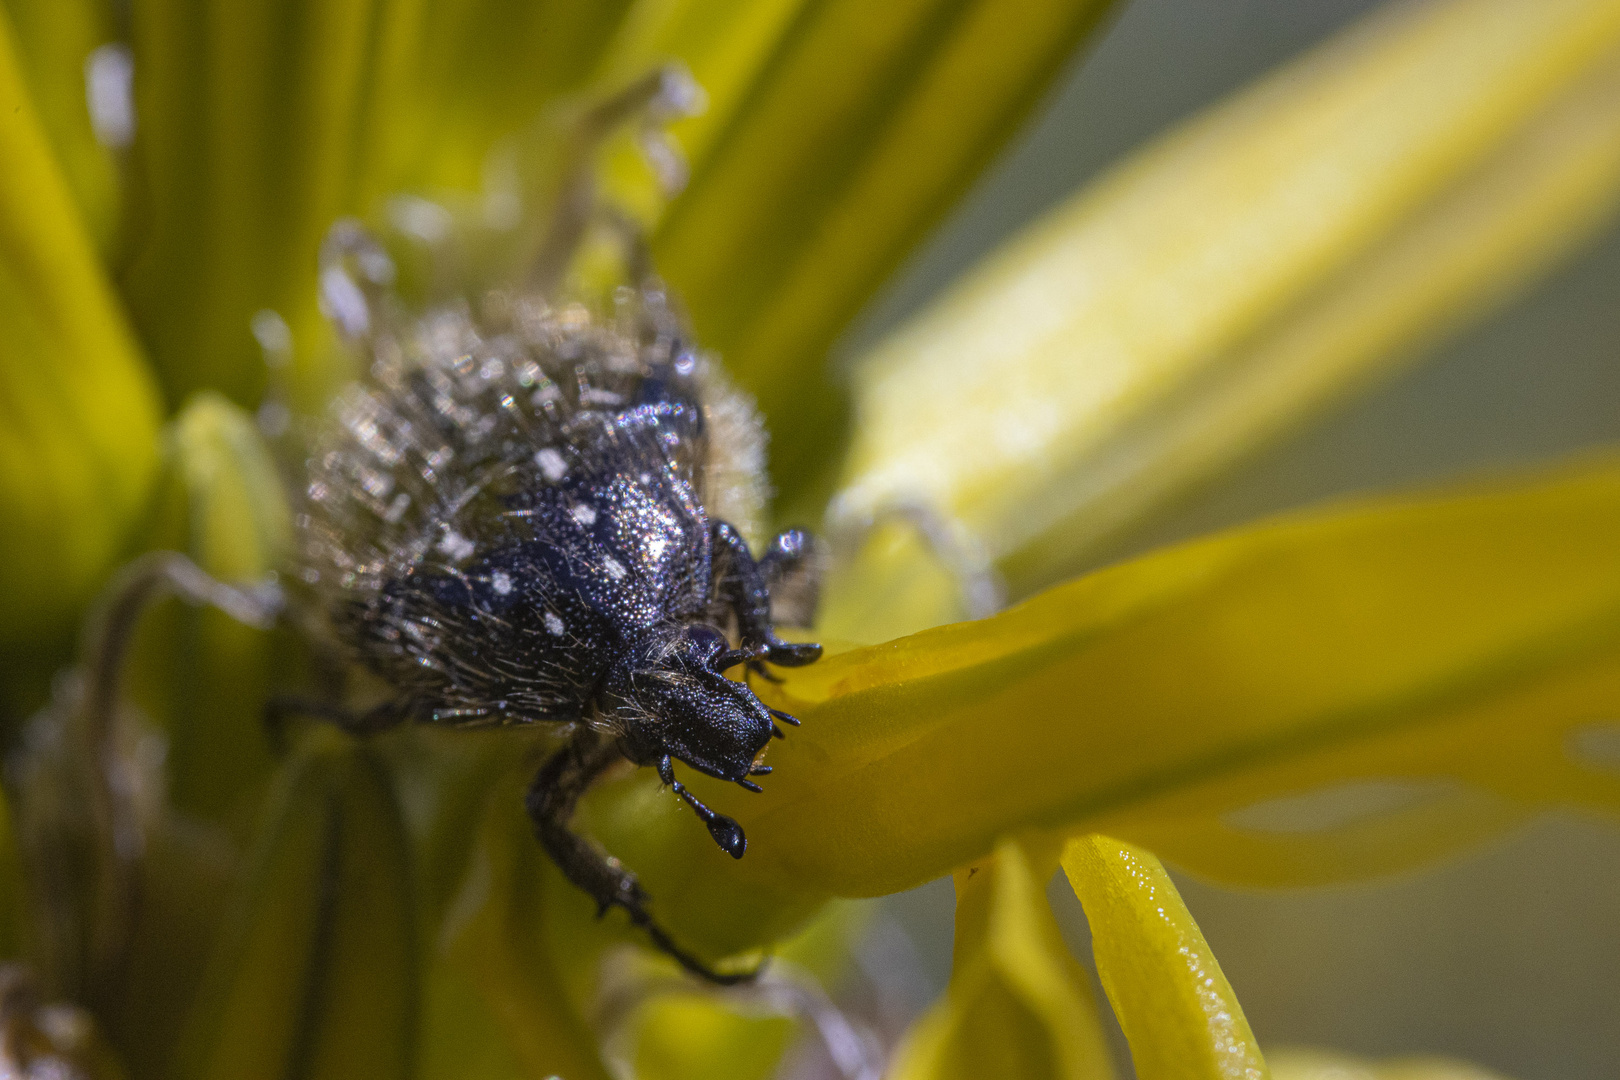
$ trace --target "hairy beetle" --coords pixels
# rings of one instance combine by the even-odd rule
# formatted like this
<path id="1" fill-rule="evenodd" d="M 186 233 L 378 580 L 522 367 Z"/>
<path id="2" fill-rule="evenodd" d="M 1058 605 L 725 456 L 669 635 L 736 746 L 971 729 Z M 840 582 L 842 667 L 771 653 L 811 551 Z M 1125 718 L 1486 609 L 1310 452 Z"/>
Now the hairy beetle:
<path id="1" fill-rule="evenodd" d="M 781 533 L 757 561 L 726 509 L 761 502 L 763 435 L 751 407 L 689 342 L 661 286 L 644 268 L 607 313 L 556 299 L 559 268 L 579 239 L 591 200 L 565 201 L 540 249 L 543 267 L 522 287 L 411 318 L 387 317 L 390 265 L 381 248 L 353 223 L 339 223 L 323 252 L 322 301 L 338 328 L 367 361 L 368 377 L 343 394 L 310 451 L 297 528 L 297 571 L 325 636 L 394 689 L 395 698 L 361 714 L 330 706 L 301 706 L 358 733 L 408 720 L 448 724 L 568 724 L 573 732 L 536 775 L 526 801 L 540 841 L 567 877 L 606 910 L 617 906 L 688 970 L 715 981 L 729 981 L 677 946 L 652 917 L 635 876 L 569 827 L 578 798 L 620 759 L 651 767 L 697 813 L 723 851 L 742 858 L 747 840 L 737 822 L 704 806 L 674 775 L 676 761 L 757 792 L 760 753 L 793 717 L 767 708 L 729 669 L 808 665 L 821 647 L 781 640 L 772 629 L 772 591 L 814 573 L 810 536 L 799 529 Z M 662 72 L 598 108 L 593 129 L 658 103 L 671 74 Z"/>

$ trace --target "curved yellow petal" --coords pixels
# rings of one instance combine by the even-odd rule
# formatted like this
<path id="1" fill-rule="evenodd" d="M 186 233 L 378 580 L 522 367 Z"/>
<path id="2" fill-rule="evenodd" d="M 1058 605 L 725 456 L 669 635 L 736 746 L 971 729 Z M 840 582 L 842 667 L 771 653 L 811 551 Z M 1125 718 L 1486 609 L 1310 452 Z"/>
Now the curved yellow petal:
<path id="1" fill-rule="evenodd" d="M 1431 0 L 1398 4 L 1163 138 L 1018 237 L 870 355 L 857 376 L 857 434 L 833 518 L 857 523 L 896 505 L 924 505 L 957 522 L 1024 594 L 1104 559 L 1127 532 L 1191 485 L 1334 396 L 1365 384 L 1449 329 L 1490 307 L 1585 237 L 1620 199 L 1620 4 L 1612 0 Z"/>
<path id="2" fill-rule="evenodd" d="M 1086 973 L 1068 952 L 1046 901 L 1045 886 L 1057 864 L 1055 850 L 1044 844 L 1030 849 L 1006 840 L 988 857 L 955 873 L 957 909 L 952 979 L 943 999 L 914 1024 L 887 1075 L 894 1080 L 973 1080 L 978 1077 L 1003 1076 L 1042 1080 L 1110 1080 L 1114 1071 Z"/>
<path id="3" fill-rule="evenodd" d="M 827 348 L 881 280 L 981 169 L 1109 5 L 1105 0 L 1019 0 L 1015 2 L 900 0 L 877 6 L 855 0 L 806 5 L 725 129 L 715 135 L 688 190 L 671 208 L 654 243 L 659 265 L 691 311 L 699 341 L 720 351 L 741 383 L 757 396 L 771 424 L 773 471 L 791 497 L 825 472 L 841 405 L 820 370 Z"/>
<path id="4" fill-rule="evenodd" d="M 1165 870 L 1153 855 L 1103 835 L 1091 835 L 1068 842 L 1061 857 L 1064 871 L 1083 904 L 1090 927 L 1099 976 L 1129 1043 L 1138 1080 L 1262 1080 L 1270 1074 L 1230 985 Z"/>
<path id="5" fill-rule="evenodd" d="M 1605 459 L 1540 481 L 1427 499 L 1396 499 L 1282 519 L 1173 549 L 1094 574 L 993 617 L 829 657 L 761 692 L 804 722 L 769 752 L 774 771 L 762 796 L 699 780 L 694 786 L 748 828 L 749 853 L 731 872 L 705 863 L 711 896 L 743 879 L 791 894 L 871 895 L 910 887 L 988 851 L 998 836 L 1028 828 L 1105 831 L 1237 880 L 1288 878 L 1286 861 L 1233 859 L 1219 846 L 1199 856 L 1209 821 L 1231 824 L 1252 804 L 1359 781 L 1436 782 L 1483 791 L 1486 805 L 1620 807 L 1620 771 L 1604 756 L 1620 695 L 1620 464 Z M 1447 812 L 1414 819 L 1438 833 L 1434 849 L 1478 836 L 1465 816 Z M 1280 850 L 1310 848 L 1317 839 L 1308 831 L 1269 834 Z M 1382 865 L 1373 847 L 1351 868 L 1365 874 Z"/>
<path id="6" fill-rule="evenodd" d="M 25 83 L 4 11 L 0 9 L 0 325 L 6 328 L 0 343 L 0 507 L 4 507 L 4 526 L 0 530 L 0 595 L 7 597 L 1 637 L 8 645 L 40 645 L 40 638 L 61 635 L 122 551 L 157 467 L 159 410 L 155 391 L 40 125 Z"/>

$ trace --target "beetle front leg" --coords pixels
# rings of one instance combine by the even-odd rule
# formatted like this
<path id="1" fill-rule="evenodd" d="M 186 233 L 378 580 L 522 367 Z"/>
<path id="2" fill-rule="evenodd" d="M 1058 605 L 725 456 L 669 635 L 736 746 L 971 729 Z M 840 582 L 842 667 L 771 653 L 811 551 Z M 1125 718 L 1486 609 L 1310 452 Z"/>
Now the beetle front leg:
<path id="1" fill-rule="evenodd" d="M 754 979 L 759 970 L 732 974 L 719 973 L 679 946 L 646 909 L 649 898 L 635 876 L 618 861 L 569 827 L 579 799 L 607 769 L 622 758 L 617 746 L 592 729 L 585 728 L 548 759 L 537 774 L 524 801 L 541 845 L 569 881 L 596 900 L 599 917 L 615 906 L 624 909 L 632 922 L 646 932 L 654 944 L 692 974 L 719 985 L 730 985 Z"/>
<path id="2" fill-rule="evenodd" d="M 721 598 L 735 614 L 744 650 L 758 650 L 773 664 L 789 667 L 805 666 L 821 656 L 820 644 L 786 642 L 776 636 L 771 625 L 771 595 L 765 577 L 740 533 L 726 521 L 713 521 L 710 527 L 711 539 L 716 555 L 715 585 Z"/>

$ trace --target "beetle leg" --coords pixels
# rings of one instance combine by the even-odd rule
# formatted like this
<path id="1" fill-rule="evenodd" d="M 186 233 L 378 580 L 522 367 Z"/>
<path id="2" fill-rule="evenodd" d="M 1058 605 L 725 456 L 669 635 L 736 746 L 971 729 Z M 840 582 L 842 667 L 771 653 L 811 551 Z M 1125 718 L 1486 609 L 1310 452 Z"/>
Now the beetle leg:
<path id="1" fill-rule="evenodd" d="M 618 861 L 569 827 L 579 799 L 599 776 L 622 757 L 614 744 L 590 728 L 582 728 L 571 740 L 553 754 L 539 770 L 527 793 L 525 804 L 541 845 L 569 881 L 596 900 L 600 916 L 614 906 L 624 909 L 633 923 L 644 930 L 655 945 L 694 975 L 722 986 L 752 980 L 760 970 L 731 974 L 717 972 L 678 945 L 652 917 L 647 908 L 649 898 L 634 875 Z"/>
<path id="2" fill-rule="evenodd" d="M 771 602 L 772 621 L 776 624 L 803 627 L 812 626 L 819 602 L 820 585 L 825 561 L 824 551 L 809 531 L 791 527 L 778 534 L 758 562 Z"/>
<path id="3" fill-rule="evenodd" d="M 290 717 L 299 716 L 328 722 L 350 735 L 362 737 L 386 731 L 409 719 L 411 711 L 407 703 L 389 701 L 363 711 L 357 711 L 333 702 L 293 695 L 275 695 L 266 702 L 263 720 L 267 737 L 274 753 L 278 755 L 285 753 L 287 745 L 287 722 Z"/>
<path id="4" fill-rule="evenodd" d="M 735 614 L 744 650 L 763 650 L 765 659 L 774 664 L 791 667 L 809 664 L 821 655 L 819 644 L 786 642 L 776 636 L 771 625 L 771 599 L 765 576 L 753 558 L 742 535 L 727 522 L 717 520 L 710 523 L 711 541 L 716 553 L 715 585 L 720 597 Z"/>

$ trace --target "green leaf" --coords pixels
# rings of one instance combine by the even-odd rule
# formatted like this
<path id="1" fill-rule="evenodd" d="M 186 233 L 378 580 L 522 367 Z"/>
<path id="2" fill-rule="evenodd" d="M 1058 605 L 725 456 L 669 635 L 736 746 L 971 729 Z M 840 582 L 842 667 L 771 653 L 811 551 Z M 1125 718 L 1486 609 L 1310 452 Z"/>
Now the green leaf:
<path id="1" fill-rule="evenodd" d="M 157 467 L 158 399 L 104 275 L 26 88 L 6 16 L 0 10 L 0 325 L 6 328 L 0 344 L 0 506 L 5 506 L 5 526 L 0 537 L 0 595 L 7 597 L 7 613 L 0 637 L 6 644 L 37 647 L 42 636 L 62 635 L 122 551 Z"/>
<path id="2" fill-rule="evenodd" d="M 1427 858 L 1544 806 L 1620 807 L 1612 718 L 1620 701 L 1620 464 L 1604 460 L 1535 482 L 1428 499 L 1395 499 L 1259 524 L 1101 571 L 995 616 L 825 658 L 761 693 L 804 722 L 769 753 L 774 772 L 762 796 L 695 778 L 693 790 L 748 829 L 749 854 L 705 896 L 688 896 L 682 907 L 745 922 L 744 903 L 721 895 L 745 882 L 780 896 L 873 895 L 910 887 L 981 855 L 1001 836 L 1029 827 L 1108 832 L 1205 874 L 1251 883 L 1311 882 L 1383 872 Z M 1392 783 L 1403 799 L 1337 817 L 1287 821 L 1258 830 L 1243 817 L 1258 803 L 1367 783 Z M 1386 847 L 1368 841 L 1404 828 L 1413 839 Z"/>
<path id="3" fill-rule="evenodd" d="M 1108 1080 L 1114 1073 L 1086 972 L 1071 956 L 1048 907 L 1044 887 L 1058 861 L 1049 845 L 1030 850 L 1010 840 L 997 845 L 995 854 L 955 873 L 957 909 L 952 979 L 943 999 L 918 1020 L 897 1053 L 889 1075 L 896 1080 L 963 1080 L 991 1076 L 1015 1076 L 1032 1080 Z"/>
<path id="4" fill-rule="evenodd" d="M 1016 3 L 909 0 L 879 6 L 848 0 L 804 6 L 723 130 L 708 136 L 690 187 L 672 207 L 654 241 L 657 261 L 690 310 L 700 342 L 721 352 L 734 376 L 759 399 L 772 431 L 772 470 L 790 499 L 826 470 L 842 408 L 822 369 L 828 347 L 888 273 L 983 168 L 1109 5 L 1101 0 L 1020 0 Z"/>
<path id="5" fill-rule="evenodd" d="M 116 235 L 121 194 L 116 164 L 109 150 L 97 140 L 87 103 L 87 62 L 93 50 L 117 39 L 115 6 L 106 0 L 6 0 L 3 6 L 9 14 L 18 52 L 39 117 L 88 232 L 104 256 L 111 251 Z"/>
<path id="6" fill-rule="evenodd" d="M 856 524 L 898 505 L 924 505 L 954 523 L 1006 573 L 1014 595 L 1027 594 L 1107 558 L 1137 527 L 1183 492 L 1325 403 L 1390 372 L 1437 338 L 1497 305 L 1592 233 L 1620 199 L 1620 9 L 1612 0 L 1432 0 L 1394 6 L 1161 138 L 1007 245 L 874 351 L 857 373 L 858 431 L 833 518 Z"/>
<path id="7" fill-rule="evenodd" d="M 371 752 L 329 729 L 317 729 L 285 771 L 270 804 L 260 842 L 234 900 L 234 910 L 216 946 L 208 979 L 197 999 L 174 1074 L 187 1080 L 207 1078 L 405 1078 L 411 1073 L 417 1001 L 415 937 L 405 834 L 388 778 Z"/>
<path id="8" fill-rule="evenodd" d="M 1153 855 L 1105 836 L 1093 835 L 1070 841 L 1061 857 L 1064 871 L 1083 904 L 1090 927 L 1099 976 L 1130 1045 L 1137 1080 L 1264 1080 L 1269 1075 L 1262 1055 L 1230 985 L 1165 870 Z"/>

